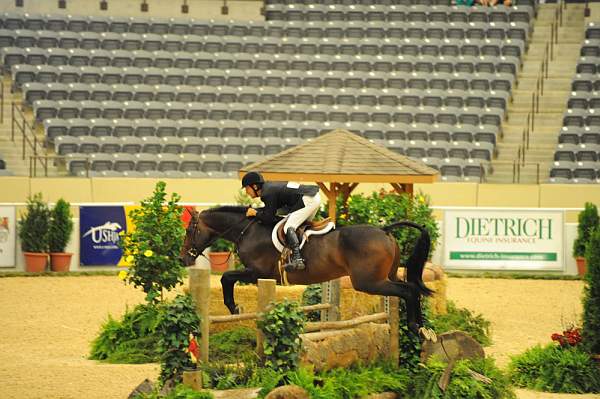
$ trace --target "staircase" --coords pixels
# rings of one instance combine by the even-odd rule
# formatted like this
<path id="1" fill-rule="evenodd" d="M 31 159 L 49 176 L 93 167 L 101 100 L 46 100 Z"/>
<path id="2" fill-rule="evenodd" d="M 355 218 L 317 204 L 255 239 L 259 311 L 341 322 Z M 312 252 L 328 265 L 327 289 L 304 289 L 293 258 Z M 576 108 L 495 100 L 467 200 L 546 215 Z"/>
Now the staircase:
<path id="1" fill-rule="evenodd" d="M 507 119 L 503 125 L 503 138 L 497 143 L 498 155 L 492 162 L 493 173 L 487 179 L 487 183 L 514 183 L 535 184 L 547 182 L 559 131 L 570 91 L 571 81 L 576 72 L 576 66 L 585 31 L 584 16 L 584 4 L 571 4 L 562 9 L 562 26 L 559 16 L 561 4 L 544 4 L 539 6 L 538 13 L 528 50 L 523 61 L 523 66 L 517 77 L 518 84 L 513 90 L 513 98 L 507 110 Z M 547 62 L 547 78 L 539 79 L 545 58 Z M 551 52 L 553 25 L 558 29 L 555 35 L 557 39 Z M 537 93 L 539 102 L 531 114 L 532 104 Z M 540 86 L 543 79 L 543 92 Z"/>
<path id="2" fill-rule="evenodd" d="M 23 158 L 23 133 L 17 126 L 22 124 L 22 117 L 16 117 L 17 123 L 14 130 L 14 139 L 12 136 L 12 103 L 15 102 L 20 110 L 21 98 L 21 93 L 11 93 L 10 88 L 12 83 L 9 76 L 2 77 L 3 89 L 3 120 L 0 124 L 0 153 L 6 164 L 6 168 L 16 176 L 30 176 L 30 158 L 33 153 L 30 143 L 25 142 L 25 155 Z M 38 127 L 35 134 L 38 141 L 38 147 L 40 155 L 46 155 L 46 150 L 44 148 L 44 133 L 42 128 Z M 57 176 L 66 174 L 53 165 L 53 161 L 51 159 L 48 164 L 47 176 Z M 36 176 L 44 176 L 46 173 L 39 160 L 37 160 Z M 31 124 L 33 117 L 31 110 L 22 111 L 28 124 Z M 33 136 L 29 135 L 30 142 L 33 142 Z M 53 153 L 52 149 L 49 154 Z"/>

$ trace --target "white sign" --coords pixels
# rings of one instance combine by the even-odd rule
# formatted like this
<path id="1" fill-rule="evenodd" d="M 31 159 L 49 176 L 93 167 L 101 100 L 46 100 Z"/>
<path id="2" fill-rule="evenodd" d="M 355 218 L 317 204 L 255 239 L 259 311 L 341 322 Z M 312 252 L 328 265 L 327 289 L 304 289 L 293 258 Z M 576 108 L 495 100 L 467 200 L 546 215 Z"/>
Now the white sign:
<path id="1" fill-rule="evenodd" d="M 498 209 L 488 210 L 474 208 L 461 210 L 446 210 L 444 217 L 444 265 L 449 268 L 462 269 L 529 270 L 563 270 L 563 211 L 541 210 Z"/>
<path id="2" fill-rule="evenodd" d="M 15 206 L 0 206 L 0 267 L 13 267 L 17 264 L 15 259 L 16 253 L 15 249 L 16 247 L 16 229 Z"/>

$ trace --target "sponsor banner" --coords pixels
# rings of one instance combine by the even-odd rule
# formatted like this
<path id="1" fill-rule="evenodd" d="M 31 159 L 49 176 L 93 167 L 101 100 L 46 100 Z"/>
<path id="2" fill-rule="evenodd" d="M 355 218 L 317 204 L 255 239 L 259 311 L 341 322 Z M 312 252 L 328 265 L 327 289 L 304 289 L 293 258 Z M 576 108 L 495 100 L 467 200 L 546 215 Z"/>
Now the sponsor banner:
<path id="1" fill-rule="evenodd" d="M 14 267 L 16 264 L 16 214 L 14 206 L 0 206 L 0 267 Z"/>
<path id="2" fill-rule="evenodd" d="M 119 246 L 119 242 L 121 237 L 120 233 L 130 233 L 135 230 L 135 226 L 130 217 L 130 212 L 140 206 L 80 206 L 80 263 L 82 266 L 97 265 L 108 265 L 129 266 L 125 259 Z M 190 212 L 184 211 L 182 215 L 182 221 L 187 228 L 190 218 Z M 195 207 L 189 206 L 184 207 L 190 211 Z"/>
<path id="3" fill-rule="evenodd" d="M 122 257 L 122 251 L 119 246 L 119 242 L 120 238 L 119 233 L 126 230 L 127 226 L 124 207 L 120 206 L 80 206 L 80 263 L 82 266 L 97 265 L 118 265 Z"/>
<path id="4" fill-rule="evenodd" d="M 473 209 L 447 210 L 444 215 L 444 265 L 449 268 L 513 270 L 563 270 L 563 251 L 564 247 L 563 232 L 563 211 L 505 209 L 485 210 L 474 208 Z"/>

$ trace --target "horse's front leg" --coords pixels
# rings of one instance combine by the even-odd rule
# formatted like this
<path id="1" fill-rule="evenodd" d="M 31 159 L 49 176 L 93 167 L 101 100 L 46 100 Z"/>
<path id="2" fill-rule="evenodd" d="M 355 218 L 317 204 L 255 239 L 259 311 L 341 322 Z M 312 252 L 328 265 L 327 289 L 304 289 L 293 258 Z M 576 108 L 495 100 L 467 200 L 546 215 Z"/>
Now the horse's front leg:
<path id="1" fill-rule="evenodd" d="M 245 269 L 224 272 L 221 279 L 224 303 L 232 315 L 233 314 L 239 314 L 239 309 L 235 303 L 234 296 L 234 286 L 237 281 L 241 281 L 247 283 L 256 283 L 257 279 L 255 271 L 247 268 Z"/>

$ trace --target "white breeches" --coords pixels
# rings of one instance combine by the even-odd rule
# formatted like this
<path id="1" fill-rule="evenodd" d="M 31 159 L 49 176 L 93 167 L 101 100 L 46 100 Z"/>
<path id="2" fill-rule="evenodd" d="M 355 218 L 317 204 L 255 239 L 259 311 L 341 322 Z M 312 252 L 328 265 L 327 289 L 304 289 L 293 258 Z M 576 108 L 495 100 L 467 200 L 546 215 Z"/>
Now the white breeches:
<path id="1" fill-rule="evenodd" d="M 313 219 L 318 211 L 321 203 L 320 193 L 317 193 L 314 197 L 306 196 L 301 197 L 306 207 L 300 209 L 293 212 L 288 215 L 287 220 L 284 226 L 284 232 L 288 230 L 289 227 L 293 227 L 295 231 L 304 221 Z"/>

